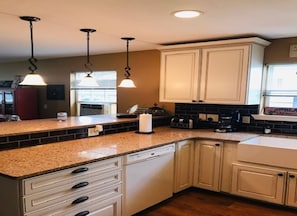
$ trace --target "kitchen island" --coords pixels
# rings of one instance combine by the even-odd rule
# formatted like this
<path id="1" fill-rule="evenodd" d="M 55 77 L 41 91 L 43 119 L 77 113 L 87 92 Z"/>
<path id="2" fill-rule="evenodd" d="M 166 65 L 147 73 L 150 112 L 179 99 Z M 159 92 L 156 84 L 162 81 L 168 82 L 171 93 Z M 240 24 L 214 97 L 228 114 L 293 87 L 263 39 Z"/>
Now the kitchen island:
<path id="1" fill-rule="evenodd" d="M 238 132 L 230 133 L 217 133 L 209 129 L 178 129 L 165 126 L 153 127 L 153 133 L 147 134 L 139 134 L 136 130 L 116 133 L 50 143 L 27 147 L 0 151 L 0 189 L 2 193 L 0 197 L 0 215 L 12 214 L 17 215 L 46 215 L 56 209 L 57 215 L 71 212 L 71 215 L 85 215 L 88 211 L 81 211 L 80 205 L 92 212 L 98 211 L 97 215 L 122 215 L 121 206 L 125 206 L 124 202 L 125 190 L 121 187 L 125 183 L 123 157 L 128 154 L 151 149 L 173 143 L 176 147 L 174 175 L 175 193 L 183 189 L 184 185 L 177 185 L 180 181 L 187 180 L 187 188 L 192 186 L 204 188 L 204 182 L 199 181 L 206 178 L 211 182 L 217 182 L 217 185 L 206 186 L 211 190 L 237 194 L 231 186 L 233 167 L 244 164 L 236 159 L 238 143 L 259 136 L 257 133 Z M 119 119 L 111 116 L 93 117 L 84 118 L 71 118 L 64 122 L 58 122 L 54 119 L 36 120 L 33 125 L 28 122 L 18 122 L 23 126 L 28 124 L 27 128 L 17 128 L 18 121 L 5 124 L 17 129 L 11 132 L 7 129 L 2 131 L 2 137 L 15 135 L 22 138 L 23 133 L 40 134 L 48 131 L 71 130 L 81 127 L 92 127 L 98 124 L 113 126 L 117 124 L 134 123 L 139 119 Z M 40 127 L 31 130 L 29 124 L 32 128 L 35 123 Z M 179 174 L 179 167 L 183 167 L 183 172 Z M 277 203 L 285 204 L 283 199 Z M 188 174 L 183 174 L 186 169 Z M 269 201 L 274 202 L 273 198 Z"/>

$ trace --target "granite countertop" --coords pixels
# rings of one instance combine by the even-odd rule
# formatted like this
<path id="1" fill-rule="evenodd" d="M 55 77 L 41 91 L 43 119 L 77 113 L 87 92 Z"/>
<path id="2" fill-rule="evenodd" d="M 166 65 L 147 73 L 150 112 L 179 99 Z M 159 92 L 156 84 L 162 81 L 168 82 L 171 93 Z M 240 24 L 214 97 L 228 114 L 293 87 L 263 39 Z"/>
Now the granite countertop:
<path id="1" fill-rule="evenodd" d="M 154 133 L 150 134 L 138 134 L 133 131 L 87 138 L 36 146 L 18 149 L 8 150 L 0 152 L 0 174 L 13 178 L 18 178 L 20 179 L 46 173 L 74 166 L 82 165 L 82 164 L 105 159 L 112 157 L 119 156 L 129 153 L 162 145 L 191 138 L 201 138 L 222 140 L 237 141 L 237 142 L 252 138 L 259 135 L 252 133 L 239 132 L 229 133 L 216 133 L 211 130 L 194 129 L 190 130 L 169 128 L 170 127 L 159 127 L 154 129 Z M 62 124 L 66 124 L 71 125 L 71 118 L 69 121 Z M 44 128 L 50 128 L 47 124 Z M 56 122 L 53 124 L 60 124 Z M 43 125 L 38 128 L 41 129 Z"/>
<path id="2" fill-rule="evenodd" d="M 117 118 L 116 115 L 91 115 L 87 116 L 75 116 L 69 117 L 64 121 L 59 121 L 55 118 L 30 120 L 20 121 L 0 122 L 0 136 L 9 136 L 22 134 L 40 132 L 57 130 L 66 129 L 64 128 L 70 129 L 82 127 L 87 126 L 92 126 L 98 124 L 105 124 L 103 125 L 109 124 L 129 122 L 137 121 L 139 118 Z"/>

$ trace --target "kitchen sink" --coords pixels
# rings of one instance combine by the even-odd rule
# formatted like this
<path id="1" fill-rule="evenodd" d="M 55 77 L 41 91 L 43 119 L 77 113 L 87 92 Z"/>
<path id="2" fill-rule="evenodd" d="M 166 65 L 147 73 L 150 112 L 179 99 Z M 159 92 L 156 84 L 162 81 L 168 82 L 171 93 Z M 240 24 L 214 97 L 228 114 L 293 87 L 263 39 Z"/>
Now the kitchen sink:
<path id="1" fill-rule="evenodd" d="M 238 160 L 241 161 L 262 164 L 281 167 L 288 168 L 297 169 L 297 139 L 287 138 L 271 137 L 261 136 L 253 138 L 243 141 L 239 143 L 237 152 Z"/>

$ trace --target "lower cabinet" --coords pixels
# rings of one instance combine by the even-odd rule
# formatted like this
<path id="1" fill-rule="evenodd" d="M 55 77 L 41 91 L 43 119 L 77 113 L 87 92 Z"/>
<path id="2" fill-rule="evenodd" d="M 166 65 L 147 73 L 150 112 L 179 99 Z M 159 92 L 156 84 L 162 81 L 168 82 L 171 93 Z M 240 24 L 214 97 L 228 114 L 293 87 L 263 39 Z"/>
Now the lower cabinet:
<path id="1" fill-rule="evenodd" d="M 232 190 L 233 195 L 234 194 L 261 200 L 280 204 L 284 204 L 284 200 L 286 179 L 286 171 L 282 169 L 276 169 L 264 167 L 238 164 L 233 165 Z"/>
<path id="2" fill-rule="evenodd" d="M 287 175 L 288 175 L 287 183 L 286 194 L 287 194 L 285 204 L 286 202 L 286 205 L 294 207 L 297 207 L 297 172 L 295 172 L 289 171 Z"/>
<path id="3" fill-rule="evenodd" d="M 185 140 L 176 143 L 175 160 L 175 172 L 174 177 L 175 175 L 174 187 L 174 191 L 175 193 L 181 191 L 190 187 L 193 185 L 193 168 L 194 148 L 194 144 L 195 144 L 194 140 Z"/>
<path id="4" fill-rule="evenodd" d="M 206 189 L 214 191 L 220 191 L 221 176 L 222 154 L 223 146 L 223 142 L 219 141 L 209 140 L 197 140 L 195 144 L 194 163 L 194 172 L 193 185 L 197 187 Z"/>
<path id="5" fill-rule="evenodd" d="M 84 165 L 34 177 L 25 179 L 22 182 L 22 191 L 23 211 L 25 216 L 66 215 L 73 215 L 77 216 L 86 215 L 96 215 L 121 216 L 122 180 L 122 165 L 121 158 L 113 158 Z"/>
<path id="6" fill-rule="evenodd" d="M 285 169 L 252 164 L 247 164 L 235 163 L 233 164 L 232 187 L 232 193 L 238 195 L 251 198 L 265 201 L 273 203 L 282 204 L 293 207 L 297 207 L 297 172 Z"/>

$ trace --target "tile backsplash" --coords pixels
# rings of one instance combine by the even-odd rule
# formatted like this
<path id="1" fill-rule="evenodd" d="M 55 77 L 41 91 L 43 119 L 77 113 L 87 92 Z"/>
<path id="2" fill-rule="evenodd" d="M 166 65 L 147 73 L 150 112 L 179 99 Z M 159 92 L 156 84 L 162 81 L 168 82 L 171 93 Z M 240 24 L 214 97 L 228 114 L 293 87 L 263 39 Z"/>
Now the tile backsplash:
<path id="1" fill-rule="evenodd" d="M 251 117 L 252 114 L 258 114 L 259 105 L 223 105 L 219 104 L 185 103 L 175 103 L 175 115 L 182 118 L 190 118 L 198 122 L 197 127 L 200 128 L 215 128 L 217 122 L 214 122 L 210 119 L 203 120 L 199 119 L 199 114 L 205 114 L 208 116 L 212 116 L 211 114 L 220 116 L 222 115 L 231 114 L 232 112 L 239 111 L 244 118 L 250 120 L 249 123 L 242 123 L 240 130 L 243 131 L 262 132 L 265 126 L 270 126 L 272 133 L 291 134 L 297 134 L 297 122 L 276 121 L 256 120 Z"/>

